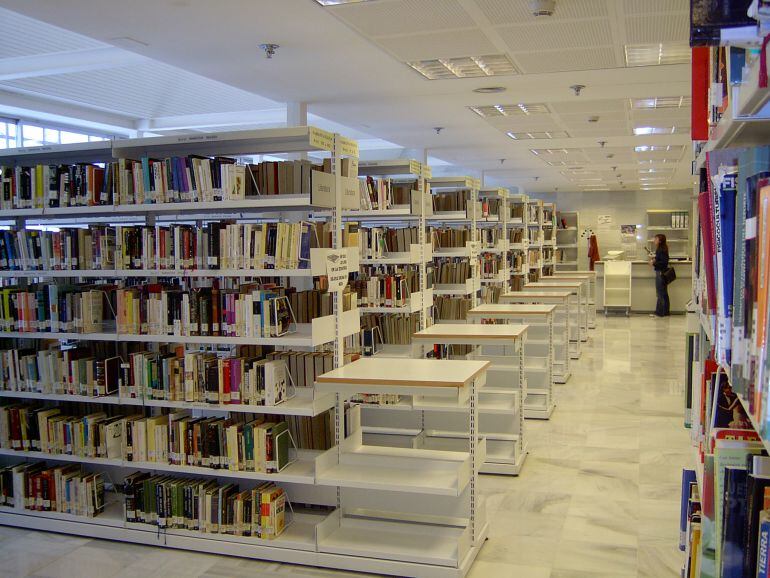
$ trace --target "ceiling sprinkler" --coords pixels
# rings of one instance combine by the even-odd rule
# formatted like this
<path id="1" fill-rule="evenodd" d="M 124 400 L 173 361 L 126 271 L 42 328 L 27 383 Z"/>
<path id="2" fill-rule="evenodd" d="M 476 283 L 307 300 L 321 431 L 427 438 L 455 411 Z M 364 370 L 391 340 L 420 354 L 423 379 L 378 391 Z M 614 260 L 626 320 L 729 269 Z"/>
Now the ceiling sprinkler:
<path id="1" fill-rule="evenodd" d="M 575 94 L 575 96 L 580 96 L 581 92 L 587 86 L 579 84 L 574 84 L 576 85 L 572 85 L 569 87 Z"/>
<path id="2" fill-rule="evenodd" d="M 607 141 L 598 141 L 598 144 L 600 144 L 601 148 L 604 148 L 607 143 Z"/>
<path id="3" fill-rule="evenodd" d="M 443 127 L 434 127 L 434 129 L 437 135 L 441 133 L 441 131 L 445 128 Z"/>
<path id="4" fill-rule="evenodd" d="M 500 164 L 503 165 L 506 159 L 504 158 L 500 158 L 502 159 L 499 159 Z"/>
<path id="5" fill-rule="evenodd" d="M 266 59 L 271 59 L 276 52 L 279 47 L 279 44 L 269 43 L 264 44 L 260 44 L 259 46 L 265 53 Z"/>

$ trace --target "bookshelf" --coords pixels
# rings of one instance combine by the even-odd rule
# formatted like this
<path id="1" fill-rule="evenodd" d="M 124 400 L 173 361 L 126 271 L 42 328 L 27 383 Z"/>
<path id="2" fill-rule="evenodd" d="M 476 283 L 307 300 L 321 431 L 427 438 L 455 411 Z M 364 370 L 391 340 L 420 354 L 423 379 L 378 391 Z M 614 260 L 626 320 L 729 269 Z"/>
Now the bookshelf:
<path id="1" fill-rule="evenodd" d="M 486 285 L 482 290 L 482 301 L 489 302 L 497 302 L 501 293 L 509 290 L 511 275 L 511 253 L 508 222 L 510 215 L 508 203 L 509 190 L 502 188 L 482 188 L 479 192 L 479 197 L 482 201 L 483 205 L 488 207 L 482 214 L 479 224 L 481 240 L 481 283 Z"/>
<path id="2" fill-rule="evenodd" d="M 509 194 L 508 207 L 509 205 L 508 234 L 511 251 L 511 289 L 520 290 L 528 279 L 529 273 L 529 254 L 528 219 L 529 213 L 527 209 L 529 197 L 523 193 Z"/>
<path id="3" fill-rule="evenodd" d="M 317 527 L 318 551 L 323 554 L 344 555 L 350 569 L 422 576 L 464 576 L 483 543 L 488 530 L 484 504 L 477 492 L 477 475 L 486 454 L 486 441 L 478 435 L 478 393 L 485 383 L 488 362 L 472 360 L 451 360 L 403 359 L 398 365 L 386 358 L 367 357 L 318 377 L 317 388 L 334 395 L 341 410 L 345 400 L 361 392 L 380 394 L 467 402 L 465 413 L 470 429 L 462 436 L 463 448 L 455 451 L 414 447 L 386 447 L 363 444 L 363 430 L 353 423 L 344 437 L 341 422 L 336 422 L 337 445 L 319 458 L 317 468 L 318 483 L 338 489 L 338 508 Z"/>
<path id="4" fill-rule="evenodd" d="M 589 276 L 579 275 L 573 275 L 568 277 L 548 275 L 543 277 L 539 280 L 540 285 L 550 285 L 557 289 L 562 289 L 571 290 L 576 283 L 579 286 L 578 297 L 580 304 L 579 310 L 580 314 L 579 320 L 581 329 L 581 341 L 585 343 L 588 339 L 588 330 L 590 326 L 590 312 L 592 308 L 590 304 L 590 280 Z"/>
<path id="5" fill-rule="evenodd" d="M 428 266 L 433 257 L 433 247 L 426 229 L 426 219 L 433 211 L 427 179 L 431 176 L 430 167 L 415 160 L 405 159 L 360 162 L 358 168 L 362 191 L 361 209 L 345 211 L 345 219 L 356 220 L 360 228 L 359 235 L 362 250 L 371 251 L 372 243 L 365 241 L 364 231 L 370 231 L 372 241 L 378 233 L 385 247 L 377 255 L 360 259 L 362 273 L 384 276 L 384 281 L 417 272 L 417 282 L 415 287 L 411 287 L 403 305 L 395 306 L 386 302 L 376 305 L 360 303 L 361 313 L 390 317 L 381 324 L 407 324 L 413 314 L 417 315 L 419 328 L 425 327 L 430 323 L 434 297 L 433 268 Z M 408 337 L 411 333 L 411 327 L 395 333 L 405 335 L 405 339 L 387 339 L 378 348 L 378 355 L 401 356 L 405 346 L 409 345 Z M 363 189 L 365 185 L 372 200 L 365 203 Z M 401 232 L 409 233 L 410 239 L 400 239 Z M 381 331 L 383 338 L 390 333 Z M 379 195 L 375 208 L 374 200 Z"/>
<path id="6" fill-rule="evenodd" d="M 588 286 L 588 307 L 587 322 L 589 330 L 596 328 L 596 294 L 597 290 L 596 275 L 596 271 L 587 270 L 565 271 L 560 271 L 556 270 L 552 276 L 564 279 L 583 279 L 587 280 Z"/>
<path id="7" fill-rule="evenodd" d="M 3 151 L 1 165 L 109 161 L 134 158 L 295 153 L 323 153 L 332 172 L 314 174 L 310 193 L 250 199 L 65 207 L 39 207 L 3 210 L 3 216 L 20 228 L 33 221 L 53 224 L 81 219 L 108 223 L 117 216 L 139 217 L 146 227 L 178 222 L 195 224 L 221 220 L 300 222 L 312 213 L 331 222 L 330 247 L 312 248 L 308 268 L 137 269 L 5 271 L 1 276 L 22 286 L 36 279 L 91 279 L 114 283 L 164 279 L 198 283 L 214 277 L 234 288 L 234 281 L 270 277 L 301 288 L 330 272 L 328 263 L 336 263 L 341 283 L 333 289 L 331 313 L 292 327 L 286 334 L 276 336 L 188 335 L 176 326 L 165 333 L 135 334 L 104 323 L 100 331 L 3 331 L 0 338 L 14 344 L 92 344 L 107 348 L 141 343 L 149 350 L 172 343 L 196 351 L 205 345 L 225 354 L 237 345 L 331 354 L 333 369 L 320 376 L 315 386 L 298 388 L 284 402 L 274 406 L 180 401 L 113 394 L 98 397 L 28 391 L 43 386 L 0 392 L 3 399 L 52 405 L 70 402 L 116 411 L 142 412 L 158 418 L 167 410 L 212 418 L 248 414 L 312 418 L 334 408 L 334 446 L 329 450 L 288 449 L 289 463 L 275 472 L 174 464 L 169 461 L 87 456 L 26 449 L 0 448 L 3 461 L 57 464 L 82 464 L 91 470 L 110 472 L 114 482 L 127 471 L 239 483 L 248 489 L 266 481 L 277 483 L 294 504 L 313 504 L 316 509 L 298 509 L 289 518 L 285 531 L 273 539 L 206 532 L 125 521 L 122 495 L 110 492 L 103 511 L 93 518 L 7 507 L 0 508 L 0 524 L 165 547 L 348 570 L 419 576 L 464 576 L 482 544 L 487 531 L 484 503 L 476 493 L 477 473 L 487 453 L 487 440 L 481 439 L 476 425 L 487 401 L 478 399 L 478 389 L 484 384 L 487 362 L 408 360 L 395 364 L 386 359 L 366 358 L 348 364 L 346 351 L 357 344 L 361 310 L 343 307 L 347 273 L 360 268 L 357 247 L 344 245 L 346 211 L 358 200 L 358 183 L 346 160 L 358 156 L 354 141 L 310 127 L 129 140 L 106 144 Z M 362 431 L 354 425 L 357 409 L 346 409 L 344 400 L 360 391 L 416 396 L 445 409 L 447 398 L 454 398 L 453 412 L 470 420 L 470 428 L 456 442 L 463 450 L 378 448 L 362 445 Z M 346 437 L 342 429 L 343 415 L 351 422 Z"/>
<path id="8" fill-rule="evenodd" d="M 568 291 L 571 295 L 570 300 L 571 300 L 569 328 L 570 355 L 573 360 L 579 359 L 582 352 L 582 343 L 588 338 L 584 334 L 585 328 L 583 321 L 585 317 L 584 309 L 585 307 L 584 301 L 581 295 L 582 287 L 582 282 L 566 281 L 561 282 L 545 281 L 525 284 L 523 291 L 537 293 L 555 291 Z"/>
<path id="9" fill-rule="evenodd" d="M 689 210 L 649 209 L 646 213 L 647 229 L 648 233 L 647 242 L 647 248 L 654 252 L 654 237 L 658 234 L 665 234 L 671 258 L 690 258 L 690 214 Z"/>
<path id="10" fill-rule="evenodd" d="M 481 288 L 479 220 L 482 215 L 482 206 L 479 200 L 480 180 L 467 176 L 443 176 L 429 178 L 429 184 L 433 202 L 433 214 L 427 219 L 432 228 L 434 266 L 437 271 L 437 281 L 434 287 L 434 295 L 447 301 L 436 300 L 435 316 L 437 321 L 461 320 L 465 318 L 464 311 L 478 305 Z M 466 278 L 455 278 L 448 282 L 442 276 L 441 267 L 447 267 Z M 464 264 L 467 264 L 468 271 L 463 275 Z M 464 210 L 458 210 L 457 206 L 465 206 Z M 448 307 L 441 306 L 440 303 L 448 303 Z"/>
<path id="11" fill-rule="evenodd" d="M 556 272 L 563 271 L 577 271 L 580 267 L 580 249 L 582 245 L 579 234 L 580 228 L 579 211 L 559 211 L 556 216 L 556 238 L 557 248 L 554 268 Z"/>
<path id="12" fill-rule="evenodd" d="M 524 378 L 522 382 L 523 417 L 533 419 L 549 419 L 555 407 L 553 391 L 554 378 L 553 373 L 554 350 L 553 346 L 554 332 L 554 318 L 557 306 L 545 304 L 485 304 L 472 309 L 468 314 L 469 322 L 480 325 L 487 322 L 527 326 L 528 337 L 522 357 L 522 367 Z"/>

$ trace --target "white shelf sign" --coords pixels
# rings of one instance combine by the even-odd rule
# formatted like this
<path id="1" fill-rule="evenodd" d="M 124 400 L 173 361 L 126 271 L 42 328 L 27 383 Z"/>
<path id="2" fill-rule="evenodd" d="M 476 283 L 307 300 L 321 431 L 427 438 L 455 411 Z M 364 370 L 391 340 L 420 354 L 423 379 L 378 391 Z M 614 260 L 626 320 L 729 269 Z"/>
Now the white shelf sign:
<path id="1" fill-rule="evenodd" d="M 326 256 L 326 268 L 329 285 L 329 291 L 339 291 L 343 289 L 347 283 L 349 271 L 348 259 L 346 248 L 339 250 L 329 250 Z"/>

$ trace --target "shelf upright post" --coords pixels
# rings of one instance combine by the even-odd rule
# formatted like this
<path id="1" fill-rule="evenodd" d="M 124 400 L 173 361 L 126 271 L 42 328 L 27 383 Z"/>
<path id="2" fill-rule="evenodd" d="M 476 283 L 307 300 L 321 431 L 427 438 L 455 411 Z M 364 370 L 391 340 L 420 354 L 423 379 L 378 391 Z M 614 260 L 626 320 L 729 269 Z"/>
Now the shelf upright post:
<path id="1" fill-rule="evenodd" d="M 480 246 L 478 226 L 477 222 L 478 216 L 478 203 L 480 184 L 478 180 L 472 178 L 471 183 L 471 242 L 471 269 L 474 289 L 480 282 L 480 269 L 479 264 Z M 473 290 L 471 301 L 472 308 L 478 307 L 478 291 Z"/>
<path id="2" fill-rule="evenodd" d="M 428 324 L 428 318 L 425 300 L 427 295 L 427 266 L 425 250 L 425 245 L 427 242 L 425 205 L 430 194 L 428 180 L 432 174 L 430 168 L 424 161 L 420 165 L 419 186 L 420 206 L 418 236 L 418 241 L 420 245 L 419 253 L 420 261 L 419 277 L 421 297 L 419 319 L 421 330 L 427 328 Z"/>
<path id="3" fill-rule="evenodd" d="M 507 268 L 509 272 L 503 284 L 503 293 L 507 292 L 511 289 L 510 282 L 510 272 L 512 269 L 510 260 L 512 253 L 510 249 L 510 243 L 508 239 L 508 221 L 509 217 L 508 212 L 508 191 L 504 189 L 501 202 L 502 206 L 499 210 L 498 213 L 502 212 L 502 238 L 504 241 L 503 246 L 507 248 L 503 256 L 503 269 Z"/>
<path id="4" fill-rule="evenodd" d="M 334 229 L 332 237 L 332 250 L 337 251 L 343 249 L 342 220 L 342 192 L 343 184 L 341 172 L 341 148 L 340 135 L 335 132 L 331 166 L 335 177 L 335 205 L 332 211 L 332 218 Z M 332 302 L 334 317 L 334 369 L 343 366 L 344 356 L 344 342 L 342 336 L 342 289 L 333 291 Z M 344 399 L 340 392 L 335 391 L 335 442 L 339 460 L 342 456 L 341 448 L 344 435 L 342 427 L 344 415 Z M 339 485 L 336 489 L 336 509 L 341 509 L 341 490 Z"/>

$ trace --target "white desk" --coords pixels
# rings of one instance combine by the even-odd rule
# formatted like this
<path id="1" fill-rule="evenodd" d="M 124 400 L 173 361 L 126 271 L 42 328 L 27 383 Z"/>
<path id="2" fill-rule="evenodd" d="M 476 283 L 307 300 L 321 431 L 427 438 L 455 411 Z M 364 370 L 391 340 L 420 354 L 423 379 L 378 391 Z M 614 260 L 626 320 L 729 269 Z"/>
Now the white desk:
<path id="1" fill-rule="evenodd" d="M 524 347 L 524 374 L 526 378 L 525 393 L 523 404 L 525 418 L 540 419 L 549 419 L 555 407 L 553 391 L 553 325 L 557 305 L 541 304 L 485 304 L 470 310 L 467 317 L 469 322 L 480 324 L 487 320 L 506 323 L 524 324 L 528 325 L 528 332 L 540 337 L 539 341 L 527 342 Z"/>
<path id="2" fill-rule="evenodd" d="M 570 368 L 570 353 L 569 328 L 572 312 L 571 299 L 572 293 L 568 291 L 549 291 L 543 292 L 525 291 L 503 293 L 500 298 L 500 304 L 545 304 L 556 305 L 556 310 L 554 316 L 552 344 L 554 353 L 553 364 L 554 382 L 562 384 L 567 382 L 571 375 Z M 535 349 L 547 347 L 547 337 L 541 337 L 537 338 L 531 330 L 527 340 L 527 346 Z M 577 323 L 577 315 L 575 311 L 573 323 Z"/>

